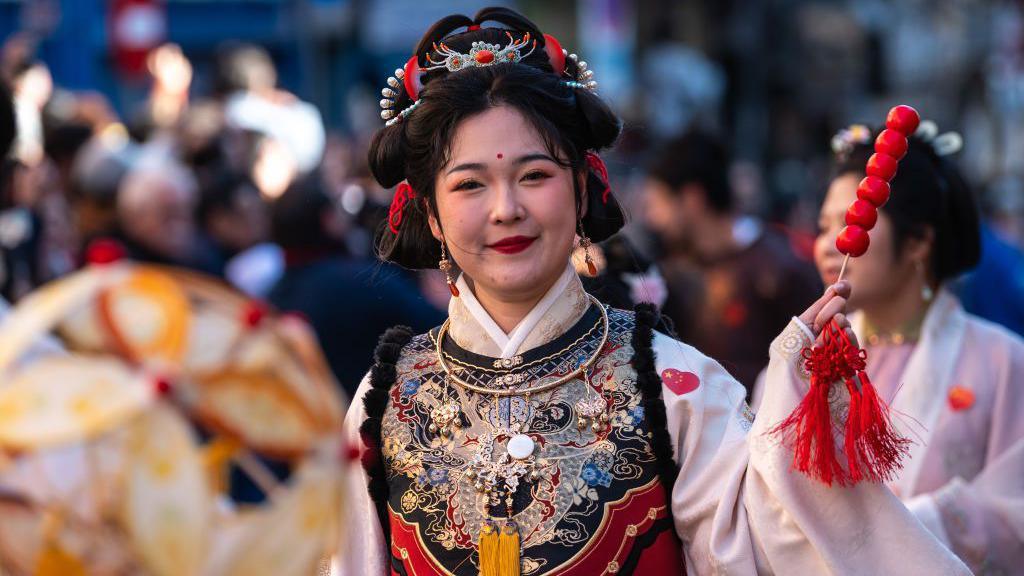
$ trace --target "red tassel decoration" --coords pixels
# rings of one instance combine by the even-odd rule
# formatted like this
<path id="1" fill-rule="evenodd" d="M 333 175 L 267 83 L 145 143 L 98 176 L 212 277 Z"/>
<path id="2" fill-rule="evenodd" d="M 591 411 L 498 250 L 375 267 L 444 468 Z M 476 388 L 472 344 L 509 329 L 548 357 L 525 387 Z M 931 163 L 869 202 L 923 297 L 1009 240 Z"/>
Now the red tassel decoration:
<path id="1" fill-rule="evenodd" d="M 839 330 L 839 336 L 843 342 L 847 365 L 856 372 L 856 378 L 846 378 L 847 386 L 851 391 L 851 400 L 848 413 L 845 442 L 852 483 L 864 479 L 873 482 L 884 482 L 891 481 L 908 451 L 910 440 L 902 436 L 895 430 L 890 417 L 888 405 L 879 397 L 865 370 L 866 351 L 856 348 L 850 341 L 845 331 Z M 850 457 L 852 444 L 856 458 Z"/>
<path id="2" fill-rule="evenodd" d="M 805 365 L 811 375 L 811 388 L 796 410 L 770 432 L 781 436 L 794 450 L 793 468 L 827 484 L 852 485 L 864 480 L 879 482 L 891 480 L 906 454 L 909 440 L 899 435 L 892 425 L 887 406 L 877 395 L 864 369 L 866 353 L 853 345 L 844 331 L 833 320 L 824 328 L 821 345 L 803 350 Z M 838 457 L 829 399 L 831 388 L 836 382 L 844 382 L 850 394 L 843 444 L 844 464 Z"/>
<path id="3" fill-rule="evenodd" d="M 830 322 L 823 334 L 823 346 L 805 348 L 802 353 L 807 368 L 811 375 L 809 391 L 798 406 L 786 419 L 771 430 L 771 434 L 782 436 L 785 442 L 792 447 L 794 453 L 793 468 L 831 486 L 833 482 L 846 483 L 846 474 L 837 456 L 829 399 L 832 384 L 842 379 L 842 373 L 835 350 L 834 333 Z"/>

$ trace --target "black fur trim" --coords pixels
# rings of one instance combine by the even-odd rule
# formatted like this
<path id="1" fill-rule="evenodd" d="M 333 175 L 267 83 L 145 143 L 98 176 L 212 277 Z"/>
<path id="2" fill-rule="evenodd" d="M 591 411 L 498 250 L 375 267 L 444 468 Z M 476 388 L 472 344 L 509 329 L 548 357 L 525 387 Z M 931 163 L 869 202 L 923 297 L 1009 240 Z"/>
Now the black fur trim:
<path id="1" fill-rule="evenodd" d="M 649 304 L 638 304 L 635 309 L 635 325 L 632 338 L 633 355 L 631 359 L 631 365 L 636 372 L 637 386 L 642 396 L 645 418 L 649 427 L 658 473 L 670 503 L 671 493 L 679 472 L 679 467 L 673 456 L 671 438 L 667 429 L 667 419 L 665 406 L 662 396 L 662 382 L 655 366 L 655 356 L 652 346 L 655 327 L 659 321 L 660 315 L 654 306 Z"/>
<path id="2" fill-rule="evenodd" d="M 362 464 L 368 476 L 368 492 L 375 505 L 385 538 L 385 542 L 390 542 L 390 524 L 387 511 L 388 505 L 389 489 L 383 460 L 381 456 L 381 436 L 382 418 L 388 402 L 389 392 L 397 377 L 396 366 L 402 349 L 413 337 L 413 329 L 403 326 L 389 328 L 381 337 L 375 352 L 375 363 L 370 372 L 370 388 L 364 396 L 364 408 L 367 419 L 360 425 L 360 431 L 365 450 L 362 456 Z"/>

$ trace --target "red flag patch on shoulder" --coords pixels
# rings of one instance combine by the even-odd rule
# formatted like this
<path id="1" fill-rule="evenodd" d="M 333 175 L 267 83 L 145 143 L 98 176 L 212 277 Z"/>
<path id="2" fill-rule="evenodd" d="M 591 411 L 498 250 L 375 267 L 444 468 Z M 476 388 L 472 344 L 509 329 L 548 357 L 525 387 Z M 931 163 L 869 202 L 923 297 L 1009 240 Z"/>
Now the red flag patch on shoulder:
<path id="1" fill-rule="evenodd" d="M 670 368 L 662 371 L 661 376 L 663 383 L 673 392 L 678 395 L 683 395 L 692 392 L 698 388 L 700 384 L 700 378 L 694 373 Z"/>

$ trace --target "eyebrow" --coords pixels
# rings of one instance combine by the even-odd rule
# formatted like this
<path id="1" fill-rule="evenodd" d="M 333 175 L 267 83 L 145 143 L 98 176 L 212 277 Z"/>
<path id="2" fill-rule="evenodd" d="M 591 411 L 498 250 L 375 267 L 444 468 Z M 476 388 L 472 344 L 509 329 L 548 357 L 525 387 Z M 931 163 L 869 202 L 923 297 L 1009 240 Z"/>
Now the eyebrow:
<path id="1" fill-rule="evenodd" d="M 556 160 L 548 154 L 542 153 L 532 153 L 524 155 L 512 160 L 513 165 L 520 165 L 537 160 L 545 160 L 553 163 L 558 164 Z M 462 171 L 482 170 L 487 166 L 482 163 L 464 163 L 455 166 L 446 171 L 445 175 L 449 175 L 455 172 Z"/>

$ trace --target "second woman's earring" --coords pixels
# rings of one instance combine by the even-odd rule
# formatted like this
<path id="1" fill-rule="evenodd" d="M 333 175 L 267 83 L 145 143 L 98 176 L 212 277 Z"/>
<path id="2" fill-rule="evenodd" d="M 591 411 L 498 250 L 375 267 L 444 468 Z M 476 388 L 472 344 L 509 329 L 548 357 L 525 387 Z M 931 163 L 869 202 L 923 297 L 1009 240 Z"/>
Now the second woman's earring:
<path id="1" fill-rule="evenodd" d="M 930 302 L 934 296 L 934 292 L 932 288 L 928 283 L 927 277 L 924 271 L 924 266 L 922 262 L 918 261 L 916 265 L 918 272 L 922 277 L 922 288 L 921 293 L 922 299 L 926 302 Z"/>
<path id="2" fill-rule="evenodd" d="M 459 297 L 459 291 L 452 276 L 452 263 L 448 258 L 446 252 L 446 246 L 444 240 L 441 243 L 441 258 L 439 262 L 439 268 L 445 275 L 447 284 L 451 294 L 454 297 Z"/>

